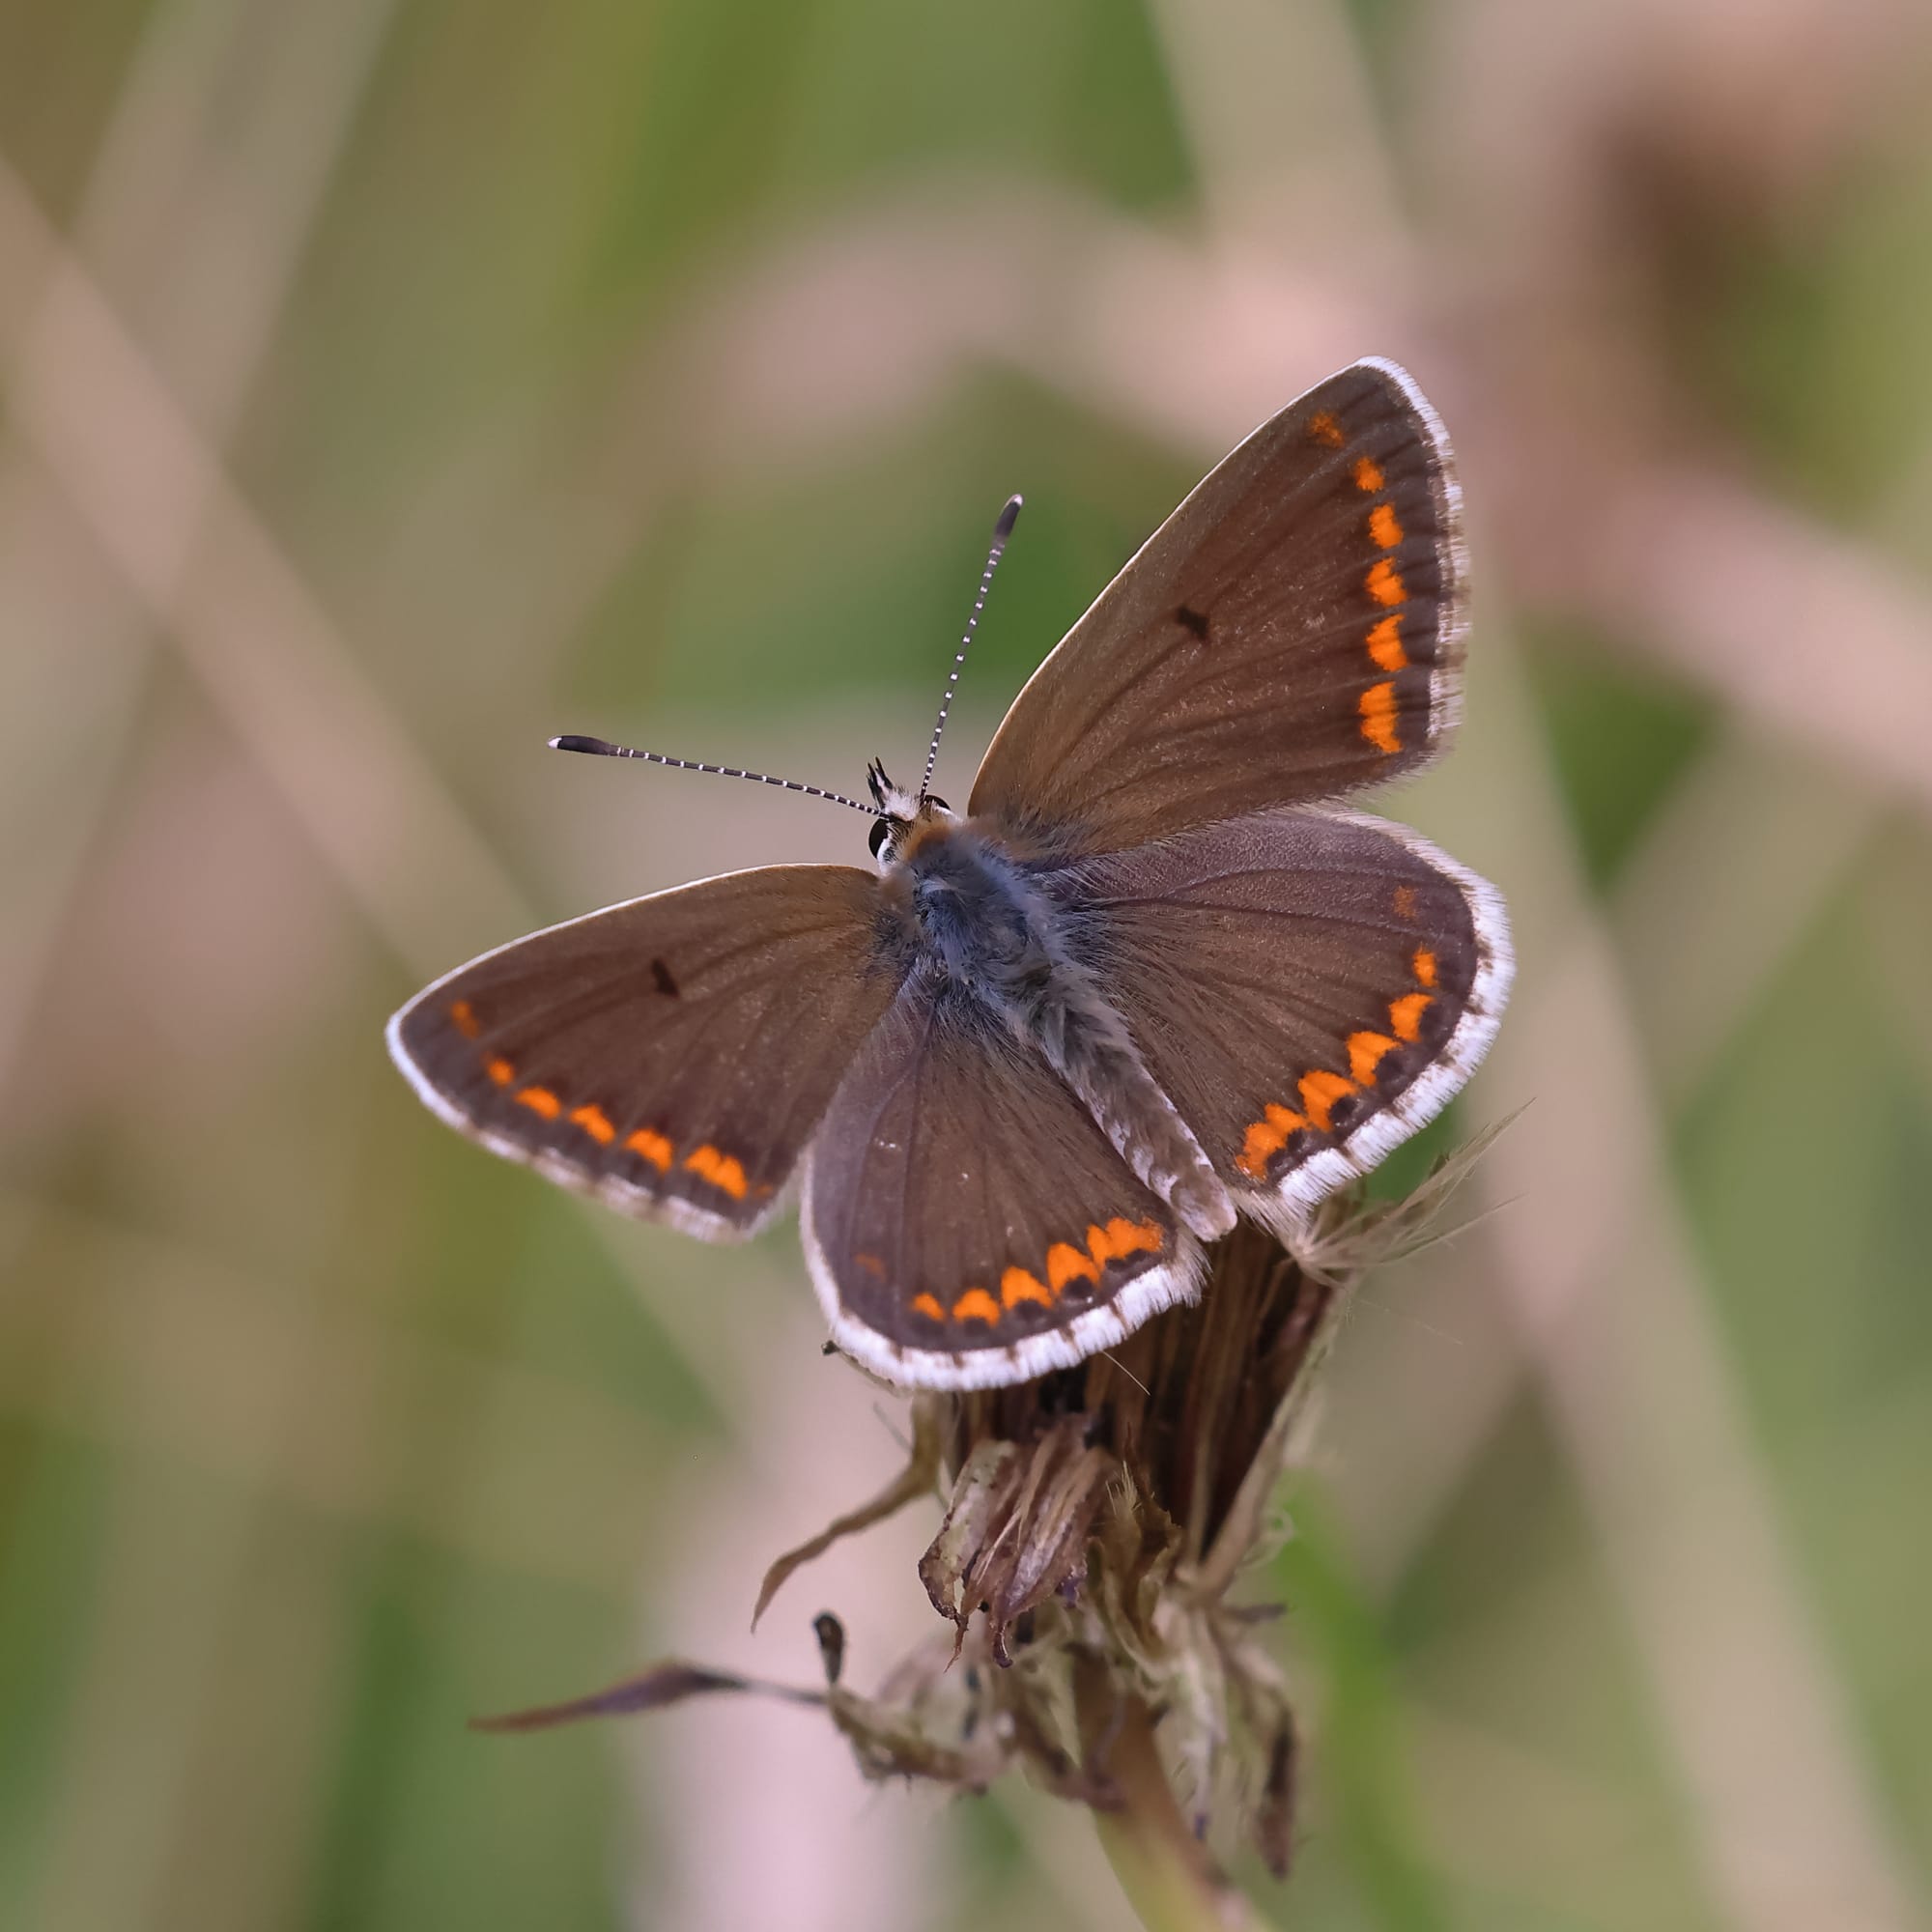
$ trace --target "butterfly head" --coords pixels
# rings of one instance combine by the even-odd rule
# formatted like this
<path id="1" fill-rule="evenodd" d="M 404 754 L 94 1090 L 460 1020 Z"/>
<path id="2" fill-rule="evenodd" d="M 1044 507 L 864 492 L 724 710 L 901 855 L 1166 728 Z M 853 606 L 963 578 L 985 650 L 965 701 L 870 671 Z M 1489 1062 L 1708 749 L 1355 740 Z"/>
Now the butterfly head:
<path id="1" fill-rule="evenodd" d="M 946 801 L 928 793 L 915 793 L 892 781 L 876 758 L 867 771 L 868 788 L 880 813 L 870 833 L 870 849 L 882 872 L 895 864 L 903 863 L 926 831 L 957 821 Z"/>

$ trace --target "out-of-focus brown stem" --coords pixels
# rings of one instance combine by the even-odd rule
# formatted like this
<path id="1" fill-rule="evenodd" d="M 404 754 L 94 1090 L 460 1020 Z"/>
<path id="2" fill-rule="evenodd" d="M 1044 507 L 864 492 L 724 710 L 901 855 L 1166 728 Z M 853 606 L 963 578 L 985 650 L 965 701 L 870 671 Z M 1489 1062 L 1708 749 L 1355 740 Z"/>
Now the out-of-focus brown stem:
<path id="1" fill-rule="evenodd" d="M 1260 1932 L 1264 1924 L 1243 1895 L 1228 1882 L 1183 1817 L 1160 1762 L 1151 1715 L 1144 1703 L 1133 1699 L 1108 1752 L 1107 1770 L 1120 1794 L 1121 1809 L 1094 1814 L 1101 1845 L 1147 1932 Z"/>

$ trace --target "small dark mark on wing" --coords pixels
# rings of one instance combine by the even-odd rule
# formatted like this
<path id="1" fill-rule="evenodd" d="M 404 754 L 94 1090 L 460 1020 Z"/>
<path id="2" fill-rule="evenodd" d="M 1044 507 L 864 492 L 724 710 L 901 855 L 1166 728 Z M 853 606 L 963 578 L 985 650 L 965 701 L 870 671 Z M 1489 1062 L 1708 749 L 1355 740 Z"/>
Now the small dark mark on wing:
<path id="1" fill-rule="evenodd" d="M 668 997 L 679 998 L 679 987 L 663 957 L 653 957 L 649 964 L 657 991 Z"/>
<path id="2" fill-rule="evenodd" d="M 1183 604 L 1175 611 L 1175 619 L 1199 640 L 1205 642 L 1208 636 L 1209 621 L 1207 615 L 1195 610 L 1189 605 Z"/>

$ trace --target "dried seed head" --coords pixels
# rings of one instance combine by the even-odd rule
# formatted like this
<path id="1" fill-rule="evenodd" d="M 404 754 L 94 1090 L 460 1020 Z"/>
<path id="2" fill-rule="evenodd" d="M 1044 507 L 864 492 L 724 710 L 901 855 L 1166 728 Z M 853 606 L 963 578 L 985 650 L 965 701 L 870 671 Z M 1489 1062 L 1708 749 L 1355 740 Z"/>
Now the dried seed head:
<path id="1" fill-rule="evenodd" d="M 1482 1136 L 1403 1202 L 1368 1208 L 1357 1195 L 1331 1200 L 1293 1234 L 1293 1247 L 1245 1222 L 1211 1246 L 1201 1301 L 1157 1316 L 1113 1351 L 1016 1388 L 916 1398 L 908 1465 L 880 1494 L 773 1564 L 758 1597 L 757 1615 L 795 1570 L 837 1541 L 936 1491 L 948 1507 L 918 1572 L 936 1611 L 954 1627 L 903 1659 L 869 1698 L 843 1684 L 844 1630 L 829 1612 L 816 1619 L 826 1688 L 801 1691 L 672 1662 L 594 1697 L 494 1722 L 501 1729 L 655 1707 L 694 1694 L 756 1691 L 823 1706 L 870 1777 L 916 1776 L 977 1792 L 1016 1765 L 1058 1795 L 1105 1810 L 1129 1809 L 1151 1832 L 1176 1826 L 1184 1844 L 1238 1825 L 1273 1872 L 1285 1874 L 1293 1854 L 1297 1739 L 1281 1671 L 1260 1634 L 1279 1606 L 1228 1601 L 1249 1562 L 1271 1547 L 1270 1498 L 1293 1457 L 1321 1363 L 1355 1283 L 1376 1263 L 1427 1243 L 1426 1228 L 1489 1141 Z"/>

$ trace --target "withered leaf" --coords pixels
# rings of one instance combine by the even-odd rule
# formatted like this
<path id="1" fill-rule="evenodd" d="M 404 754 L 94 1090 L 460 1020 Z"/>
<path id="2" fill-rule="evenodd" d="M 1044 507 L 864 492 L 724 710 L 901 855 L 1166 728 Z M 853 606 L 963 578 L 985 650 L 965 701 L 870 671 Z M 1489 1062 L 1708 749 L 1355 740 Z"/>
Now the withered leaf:
<path id="1" fill-rule="evenodd" d="M 1270 1872 L 1279 1880 L 1287 1878 L 1293 1862 L 1297 1760 L 1297 1742 L 1292 1715 L 1283 1707 L 1269 1747 L 1267 1767 L 1252 1828 L 1256 1846 Z"/>
<path id="2" fill-rule="evenodd" d="M 753 1692 L 817 1706 L 825 1702 L 822 1694 L 760 1681 L 671 1660 L 602 1690 L 563 1702 L 470 1720 L 469 1729 L 486 1732 L 518 1732 L 543 1729 L 594 1718 L 633 1714 L 663 1708 L 703 1694 Z"/>
<path id="3" fill-rule="evenodd" d="M 839 1539 L 869 1527 L 935 1490 L 941 1452 L 937 1413 L 930 1404 L 917 1403 L 912 1411 L 914 1437 L 907 1464 L 890 1485 L 863 1506 L 837 1518 L 826 1529 L 777 1558 L 766 1572 L 753 1611 L 752 1626 L 755 1627 L 778 1591 L 797 1569 L 820 1555 Z"/>

